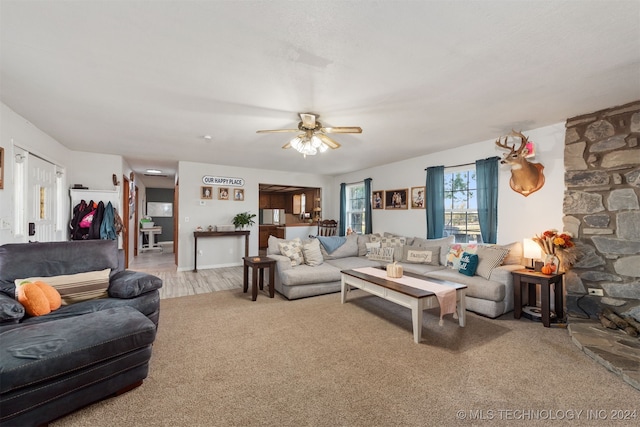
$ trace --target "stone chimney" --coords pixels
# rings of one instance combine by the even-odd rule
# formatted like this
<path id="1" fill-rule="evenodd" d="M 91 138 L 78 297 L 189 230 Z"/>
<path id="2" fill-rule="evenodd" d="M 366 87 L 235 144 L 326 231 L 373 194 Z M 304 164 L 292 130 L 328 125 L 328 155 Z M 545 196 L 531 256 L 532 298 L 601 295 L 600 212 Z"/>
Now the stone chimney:
<path id="1" fill-rule="evenodd" d="M 565 276 L 567 312 L 572 316 L 596 318 L 605 306 L 621 314 L 628 314 L 640 320 L 640 149 L 638 142 L 640 135 L 640 100 L 629 104 L 569 119 L 566 124 L 565 151 L 564 157 L 565 171 L 565 192 L 563 209 L 565 230 L 572 233 L 582 254 L 575 265 Z M 601 291 L 603 296 L 596 295 Z"/>

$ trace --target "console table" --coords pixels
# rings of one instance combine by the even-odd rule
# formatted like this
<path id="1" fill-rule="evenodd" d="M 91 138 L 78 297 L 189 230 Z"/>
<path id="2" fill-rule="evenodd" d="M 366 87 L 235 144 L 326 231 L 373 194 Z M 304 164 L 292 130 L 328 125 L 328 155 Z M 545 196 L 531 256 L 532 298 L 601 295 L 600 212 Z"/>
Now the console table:
<path id="1" fill-rule="evenodd" d="M 197 272 L 197 262 L 198 252 L 197 247 L 199 238 L 217 237 L 240 236 L 245 236 L 245 257 L 248 257 L 249 249 L 249 237 L 250 231 L 247 230 L 243 231 L 194 231 L 194 272 Z"/>

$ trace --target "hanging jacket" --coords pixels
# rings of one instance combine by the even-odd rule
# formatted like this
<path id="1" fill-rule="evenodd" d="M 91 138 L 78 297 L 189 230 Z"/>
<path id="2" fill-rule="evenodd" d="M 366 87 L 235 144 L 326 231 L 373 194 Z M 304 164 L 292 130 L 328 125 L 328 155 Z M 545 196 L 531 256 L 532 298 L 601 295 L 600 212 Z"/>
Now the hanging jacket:
<path id="1" fill-rule="evenodd" d="M 111 202 L 108 202 L 104 210 L 104 213 L 100 229 L 100 238 L 104 240 L 116 240 L 115 223 L 114 210 Z"/>
<path id="2" fill-rule="evenodd" d="M 94 215 L 93 219 L 89 228 L 88 239 L 101 239 L 100 231 L 103 218 L 104 214 L 105 207 L 104 202 L 100 201 L 97 206 Z"/>

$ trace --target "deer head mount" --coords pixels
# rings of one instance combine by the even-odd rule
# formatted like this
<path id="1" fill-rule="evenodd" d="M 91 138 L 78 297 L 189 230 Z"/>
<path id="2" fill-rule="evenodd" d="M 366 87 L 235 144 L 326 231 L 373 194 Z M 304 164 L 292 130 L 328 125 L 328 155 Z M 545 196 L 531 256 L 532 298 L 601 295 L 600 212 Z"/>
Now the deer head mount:
<path id="1" fill-rule="evenodd" d="M 529 139 L 521 133 L 512 130 L 512 133 L 504 138 L 504 143 L 502 143 L 499 137 L 496 141 L 496 146 L 510 151 L 504 154 L 504 158 L 499 163 L 510 165 L 512 175 L 510 181 L 510 185 L 512 189 L 526 197 L 544 186 L 545 179 L 543 173 L 544 166 L 538 163 L 531 163 L 526 158 L 528 151 L 526 147 Z M 516 150 L 515 148 L 516 144 L 509 146 L 507 142 L 509 136 L 520 138 L 520 147 Z"/>

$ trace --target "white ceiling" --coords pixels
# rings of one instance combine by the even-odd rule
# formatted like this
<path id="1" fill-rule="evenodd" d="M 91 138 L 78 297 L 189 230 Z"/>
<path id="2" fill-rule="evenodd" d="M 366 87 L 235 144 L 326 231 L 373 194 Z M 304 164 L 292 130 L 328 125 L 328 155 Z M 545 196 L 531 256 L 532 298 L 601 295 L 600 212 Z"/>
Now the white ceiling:
<path id="1" fill-rule="evenodd" d="M 70 149 L 122 155 L 140 176 L 149 166 L 174 175 L 179 160 L 301 172 L 339 174 L 495 138 L 513 129 L 525 130 L 560 122 L 568 118 L 640 99 L 640 1 L 517 1 L 60 1 L 0 0 L 0 100 Z M 334 136 L 343 148 L 305 159 L 294 151 L 279 148 L 294 134 L 256 134 L 255 130 L 296 127 L 299 112 L 318 113 L 324 126 L 361 126 L 363 134 Z"/>

